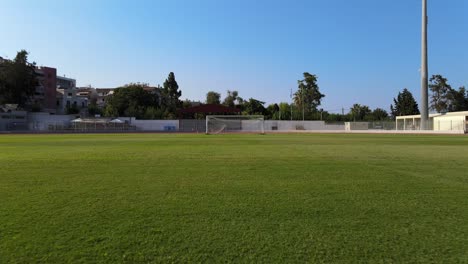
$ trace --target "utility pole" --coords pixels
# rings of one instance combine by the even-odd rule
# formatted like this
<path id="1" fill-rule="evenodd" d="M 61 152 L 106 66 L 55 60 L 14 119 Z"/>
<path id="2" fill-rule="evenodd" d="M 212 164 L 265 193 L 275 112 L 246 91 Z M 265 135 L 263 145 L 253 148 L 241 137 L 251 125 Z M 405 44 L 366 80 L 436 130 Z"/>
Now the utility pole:
<path id="1" fill-rule="evenodd" d="M 428 24 L 427 7 L 427 0 L 422 0 L 422 47 L 421 54 L 422 58 L 421 65 L 421 129 L 425 130 L 429 128 L 428 123 L 429 119 L 428 100 L 428 39 L 427 28 Z"/>

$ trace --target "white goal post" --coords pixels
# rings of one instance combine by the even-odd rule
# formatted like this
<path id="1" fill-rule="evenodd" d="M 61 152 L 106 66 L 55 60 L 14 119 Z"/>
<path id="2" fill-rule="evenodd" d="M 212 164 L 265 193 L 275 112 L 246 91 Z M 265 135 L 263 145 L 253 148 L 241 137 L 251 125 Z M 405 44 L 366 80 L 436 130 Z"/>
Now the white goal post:
<path id="1" fill-rule="evenodd" d="M 254 133 L 265 134 L 264 116 L 260 115 L 207 115 L 206 118 L 206 134 L 234 133 Z"/>

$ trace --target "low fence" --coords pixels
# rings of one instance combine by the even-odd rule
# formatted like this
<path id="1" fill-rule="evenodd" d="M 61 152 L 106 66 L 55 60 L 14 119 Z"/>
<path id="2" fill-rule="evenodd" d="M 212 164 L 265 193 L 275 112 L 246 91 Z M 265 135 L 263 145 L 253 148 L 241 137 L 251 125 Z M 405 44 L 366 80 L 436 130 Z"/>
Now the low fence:
<path id="1" fill-rule="evenodd" d="M 312 131 L 335 130 L 345 130 L 344 123 L 327 123 L 323 121 L 287 121 L 279 120 L 281 121 L 269 120 L 265 120 L 265 131 Z"/>
<path id="2" fill-rule="evenodd" d="M 161 131 L 174 132 L 179 130 L 179 120 L 139 120 L 132 118 L 129 123 L 132 126 L 134 126 L 136 131 Z"/>
<path id="3" fill-rule="evenodd" d="M 190 119 L 183 119 L 179 120 L 179 132 L 196 133 L 205 133 L 206 131 L 206 120 Z"/>
<path id="4" fill-rule="evenodd" d="M 396 123 L 391 121 L 377 121 L 375 122 L 346 122 L 345 125 L 345 129 L 346 131 L 350 131 L 363 130 L 361 131 L 370 130 L 386 130 L 390 131 L 392 130 L 396 130 Z"/>
<path id="5" fill-rule="evenodd" d="M 79 124 L 72 122 L 78 116 L 70 115 L 52 115 L 41 113 L 29 113 L 26 119 L 0 119 L 0 131 L 25 132 L 107 132 L 117 131 L 122 132 L 128 131 L 155 132 L 171 132 L 202 133 L 206 132 L 206 120 L 187 119 L 175 120 L 139 120 L 134 118 L 124 117 L 117 118 L 124 123 L 102 123 L 102 121 L 90 122 Z M 416 122 L 394 122 L 390 121 L 380 122 L 338 122 L 330 123 L 322 121 L 297 121 L 275 120 L 265 120 L 263 124 L 265 132 L 294 132 L 321 131 L 340 132 L 353 131 L 351 132 L 368 131 L 383 132 L 390 131 L 405 132 L 403 131 L 415 132 L 420 131 L 420 124 Z M 447 131 L 464 132 L 468 131 L 468 121 L 453 121 L 438 120 L 430 122 L 428 130 L 433 131 Z M 258 121 L 252 120 L 243 120 L 239 121 L 240 131 L 257 131 Z"/>

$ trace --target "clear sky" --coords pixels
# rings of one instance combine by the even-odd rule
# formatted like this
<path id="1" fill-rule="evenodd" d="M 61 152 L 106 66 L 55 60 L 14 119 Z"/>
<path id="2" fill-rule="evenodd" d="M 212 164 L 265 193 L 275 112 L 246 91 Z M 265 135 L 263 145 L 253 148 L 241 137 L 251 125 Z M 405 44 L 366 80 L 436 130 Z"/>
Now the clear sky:
<path id="1" fill-rule="evenodd" d="M 56 67 L 60 75 L 76 78 L 79 86 L 114 87 L 131 82 L 146 82 L 152 85 L 162 84 L 169 72 L 173 71 L 185 98 L 204 100 L 206 92 L 213 90 L 225 94 L 226 90 L 238 90 L 241 97 L 247 99 L 251 97 L 268 102 L 290 101 L 290 88 L 296 89 L 298 80 L 305 71 L 318 75 L 321 91 L 326 95 L 322 107 L 326 110 L 336 112 L 343 107 L 349 108 L 354 102 L 387 109 L 398 92 L 406 87 L 419 99 L 421 0 L 215 0 L 127 0 L 64 0 L 50 1 L 0 0 L 0 56 L 12 58 L 19 49 L 26 49 L 31 53 L 30 58 L 39 65 Z M 430 74 L 441 74 L 448 78 L 453 87 L 468 86 L 468 0 L 429 0 Z"/>

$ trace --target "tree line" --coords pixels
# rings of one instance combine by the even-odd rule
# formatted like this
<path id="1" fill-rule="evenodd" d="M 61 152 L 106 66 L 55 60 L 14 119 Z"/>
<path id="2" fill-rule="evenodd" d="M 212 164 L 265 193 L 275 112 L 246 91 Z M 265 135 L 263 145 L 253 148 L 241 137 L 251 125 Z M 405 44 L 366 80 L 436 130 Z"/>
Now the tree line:
<path id="1" fill-rule="evenodd" d="M 219 93 L 212 91 L 208 92 L 206 96 L 206 103 L 239 107 L 244 113 L 252 115 L 257 114 L 265 115 L 267 119 L 282 120 L 319 120 L 343 122 L 344 121 L 387 121 L 394 120 L 397 116 L 414 115 L 420 115 L 419 106 L 411 92 L 406 87 L 393 99 L 393 103 L 390 106 L 390 113 L 381 108 L 372 109 L 368 106 L 355 103 L 345 114 L 344 109 L 341 114 L 333 113 L 318 108 L 321 104 L 321 100 L 326 96 L 320 92 L 317 82 L 319 78 L 315 75 L 306 72 L 303 74 L 304 79 L 298 81 L 298 90 L 294 93 L 293 100 L 291 104 L 284 102 L 277 104 L 271 104 L 265 107 L 264 102 L 252 98 L 246 101 L 239 97 L 237 91 L 229 91 L 225 100 L 221 103 L 221 97 Z M 429 87 L 430 95 L 430 109 L 439 113 L 462 111 L 468 111 L 468 92 L 464 86 L 454 90 L 448 83 L 448 80 L 441 75 L 433 75 L 430 79 Z"/>
<path id="2" fill-rule="evenodd" d="M 229 107 L 238 108 L 243 114 L 254 115 L 264 115 L 267 119 L 282 120 L 310 120 L 341 121 L 378 121 L 393 120 L 396 116 L 409 115 L 416 115 L 420 113 L 418 105 L 410 91 L 405 88 L 393 99 L 389 112 L 381 108 L 372 109 L 368 106 L 356 103 L 350 108 L 339 114 L 329 112 L 319 107 L 325 94 L 321 93 L 318 83 L 318 76 L 305 72 L 302 79 L 297 81 L 297 91 L 293 94 L 292 103 L 282 102 L 265 106 L 265 102 L 254 98 L 243 99 L 236 90 L 228 90 L 226 97 L 222 100 L 220 92 L 210 91 L 206 94 L 206 100 L 202 103 L 211 104 L 221 104 Z M 150 89 L 149 85 L 144 83 L 131 83 L 115 89 L 112 95 L 107 98 L 105 109 L 98 108 L 96 101 L 92 100 L 88 107 L 89 115 L 99 114 L 107 117 L 125 116 L 132 116 L 142 119 L 176 119 L 180 110 L 201 103 L 188 100 L 181 101 L 182 92 L 175 78 L 175 74 L 171 71 L 162 86 Z M 34 110 L 36 104 L 31 100 L 39 83 L 35 69 L 37 64 L 28 61 L 28 52 L 21 49 L 13 60 L 6 60 L 0 61 L 0 104 L 16 104 L 25 109 Z M 430 79 L 430 107 L 435 112 L 468 111 L 468 92 L 464 86 L 454 90 L 446 78 L 441 75 L 433 75 Z M 201 114 L 197 118 L 205 118 Z"/>
<path id="3" fill-rule="evenodd" d="M 176 119 L 178 116 L 178 110 L 182 108 L 183 103 L 180 99 L 182 93 L 175 78 L 175 73 L 170 72 L 162 87 L 159 86 L 151 89 L 145 89 L 150 88 L 148 84 L 132 83 L 115 89 L 112 95 L 107 100 L 106 105 L 101 113 L 105 116 L 110 117 L 124 116 L 135 117 L 139 119 Z M 93 111 L 88 111 L 92 114 L 96 114 L 100 111 L 93 101 L 90 107 Z"/>
<path id="4" fill-rule="evenodd" d="M 24 50 L 20 50 L 13 60 L 2 60 L 0 63 L 0 105 L 5 104 L 16 104 L 23 108 L 28 108 L 30 109 L 36 107 L 34 102 L 31 101 L 35 93 L 36 88 L 38 84 L 38 77 L 35 70 L 37 64 L 28 62 L 28 52 Z"/>

